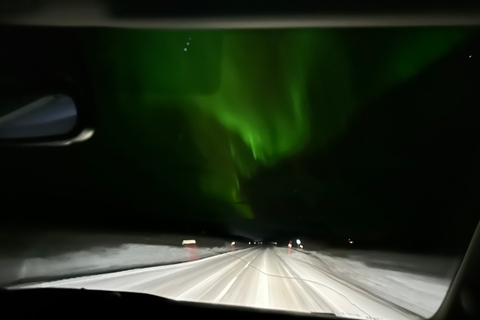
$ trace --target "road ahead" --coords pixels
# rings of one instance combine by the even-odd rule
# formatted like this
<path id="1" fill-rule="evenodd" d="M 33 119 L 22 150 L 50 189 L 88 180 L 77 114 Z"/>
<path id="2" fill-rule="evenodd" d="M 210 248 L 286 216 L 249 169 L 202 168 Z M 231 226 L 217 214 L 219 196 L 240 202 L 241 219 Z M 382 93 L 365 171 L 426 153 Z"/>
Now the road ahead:
<path id="1" fill-rule="evenodd" d="M 177 300 L 225 304 L 253 307 L 319 313 L 330 313 L 338 316 L 369 319 L 374 318 L 394 320 L 395 319 L 416 319 L 414 315 L 374 296 L 361 289 L 354 286 L 318 267 L 315 263 L 315 258 L 302 254 L 302 259 L 298 259 L 298 254 L 288 255 L 288 248 L 268 247 L 255 247 L 191 262 L 75 278 L 32 285 L 28 287 L 61 287 L 140 292 L 152 294 Z"/>

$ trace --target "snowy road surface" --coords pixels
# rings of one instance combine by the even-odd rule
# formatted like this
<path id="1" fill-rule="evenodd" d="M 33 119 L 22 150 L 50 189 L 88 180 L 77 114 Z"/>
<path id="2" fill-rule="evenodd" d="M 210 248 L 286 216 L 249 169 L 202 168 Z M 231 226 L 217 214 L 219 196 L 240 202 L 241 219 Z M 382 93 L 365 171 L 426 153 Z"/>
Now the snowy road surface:
<path id="1" fill-rule="evenodd" d="M 179 300 L 236 305 L 242 306 L 317 313 L 328 313 L 344 317 L 370 319 L 415 319 L 420 317 L 404 309 L 370 294 L 366 291 L 332 274 L 314 264 L 314 259 L 304 254 L 292 251 L 289 255 L 288 249 L 273 247 L 257 247 L 220 255 L 196 261 L 164 266 L 145 268 L 62 280 L 31 285 L 21 287 L 59 287 L 142 292 Z"/>

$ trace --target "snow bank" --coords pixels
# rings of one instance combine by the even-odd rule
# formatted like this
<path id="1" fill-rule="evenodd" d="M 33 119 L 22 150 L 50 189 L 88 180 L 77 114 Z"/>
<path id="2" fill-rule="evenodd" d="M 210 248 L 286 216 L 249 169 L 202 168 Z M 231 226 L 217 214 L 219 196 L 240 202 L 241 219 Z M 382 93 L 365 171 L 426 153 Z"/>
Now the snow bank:
<path id="1" fill-rule="evenodd" d="M 318 252 L 308 252 L 308 255 L 292 251 L 292 255 L 297 259 L 314 264 L 322 268 L 330 274 L 344 281 L 415 313 L 423 317 L 428 318 L 432 317 L 440 306 L 444 299 L 452 279 L 431 276 L 395 270 L 372 267 L 368 257 L 361 258 L 358 254 L 355 259 L 338 257 L 332 256 Z"/>
<path id="2" fill-rule="evenodd" d="M 187 248 L 170 246 L 147 245 L 133 244 L 125 244 L 115 248 L 93 248 L 87 251 L 77 251 L 46 258 L 6 259 L 0 259 L 0 264 L 4 273 L 0 283 L 5 282 L 13 283 L 11 282 L 45 279 L 56 279 L 75 276 L 116 271 L 140 267 L 176 263 L 188 261 L 190 257 Z M 231 247 L 216 247 L 212 248 L 197 248 L 198 258 L 203 258 L 231 251 Z"/>

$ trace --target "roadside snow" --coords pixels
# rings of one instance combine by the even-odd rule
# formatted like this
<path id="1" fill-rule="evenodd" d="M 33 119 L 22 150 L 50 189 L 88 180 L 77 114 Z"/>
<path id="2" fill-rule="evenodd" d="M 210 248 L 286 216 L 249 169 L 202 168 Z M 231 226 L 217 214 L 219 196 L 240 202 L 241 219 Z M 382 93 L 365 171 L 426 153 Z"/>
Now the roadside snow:
<path id="1" fill-rule="evenodd" d="M 168 246 L 129 244 L 125 244 L 115 248 L 96 248 L 86 251 L 78 251 L 50 257 L 44 258 L 10 259 L 0 259 L 0 263 L 4 269 L 8 269 L 1 282 L 13 282 L 21 280 L 25 281 L 30 279 L 34 280 L 42 278 L 58 278 L 114 271 L 139 267 L 168 264 L 189 261 L 189 255 L 188 248 Z M 231 247 L 217 247 L 213 248 L 197 248 L 198 258 L 203 258 L 231 251 Z"/>
<path id="2" fill-rule="evenodd" d="M 369 292 L 375 295 L 413 312 L 423 317 L 428 318 L 432 317 L 441 305 L 449 287 L 451 279 L 417 274 L 368 266 L 368 258 L 364 258 L 364 262 L 357 256 L 353 259 L 337 257 L 331 256 L 317 252 L 308 252 L 309 255 L 294 251 L 292 251 L 292 255 L 297 259 L 307 263 L 316 265 L 337 278 Z"/>

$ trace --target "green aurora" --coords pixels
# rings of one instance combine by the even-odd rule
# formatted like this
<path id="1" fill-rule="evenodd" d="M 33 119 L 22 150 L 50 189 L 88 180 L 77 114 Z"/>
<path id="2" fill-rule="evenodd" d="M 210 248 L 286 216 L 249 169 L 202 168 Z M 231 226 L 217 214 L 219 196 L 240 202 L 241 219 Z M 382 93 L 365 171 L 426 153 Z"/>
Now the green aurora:
<path id="1" fill-rule="evenodd" d="M 134 151 L 124 151 L 133 157 L 142 149 L 140 157 L 149 157 L 144 163 L 158 180 L 166 179 L 174 189 L 192 199 L 201 195 L 229 204 L 243 218 L 256 217 L 242 191 L 242 180 L 254 179 L 256 170 L 262 166 L 274 166 L 280 162 L 308 151 L 327 150 L 348 128 L 357 111 L 398 85 L 413 78 L 448 53 L 468 37 L 468 31 L 463 29 L 420 28 L 416 29 L 365 29 L 361 30 L 339 29 L 289 30 L 171 31 L 106 29 L 88 31 L 85 37 L 90 49 L 88 53 L 94 66 L 91 72 L 94 79 L 97 100 L 116 107 L 116 114 L 102 115 L 120 117 L 125 125 L 125 133 L 139 131 L 145 142 Z M 171 118 L 178 120 L 171 121 L 170 133 L 167 138 L 160 136 Z M 126 148 L 119 143 L 117 148 Z M 172 175 L 165 179 L 166 172 Z"/>

